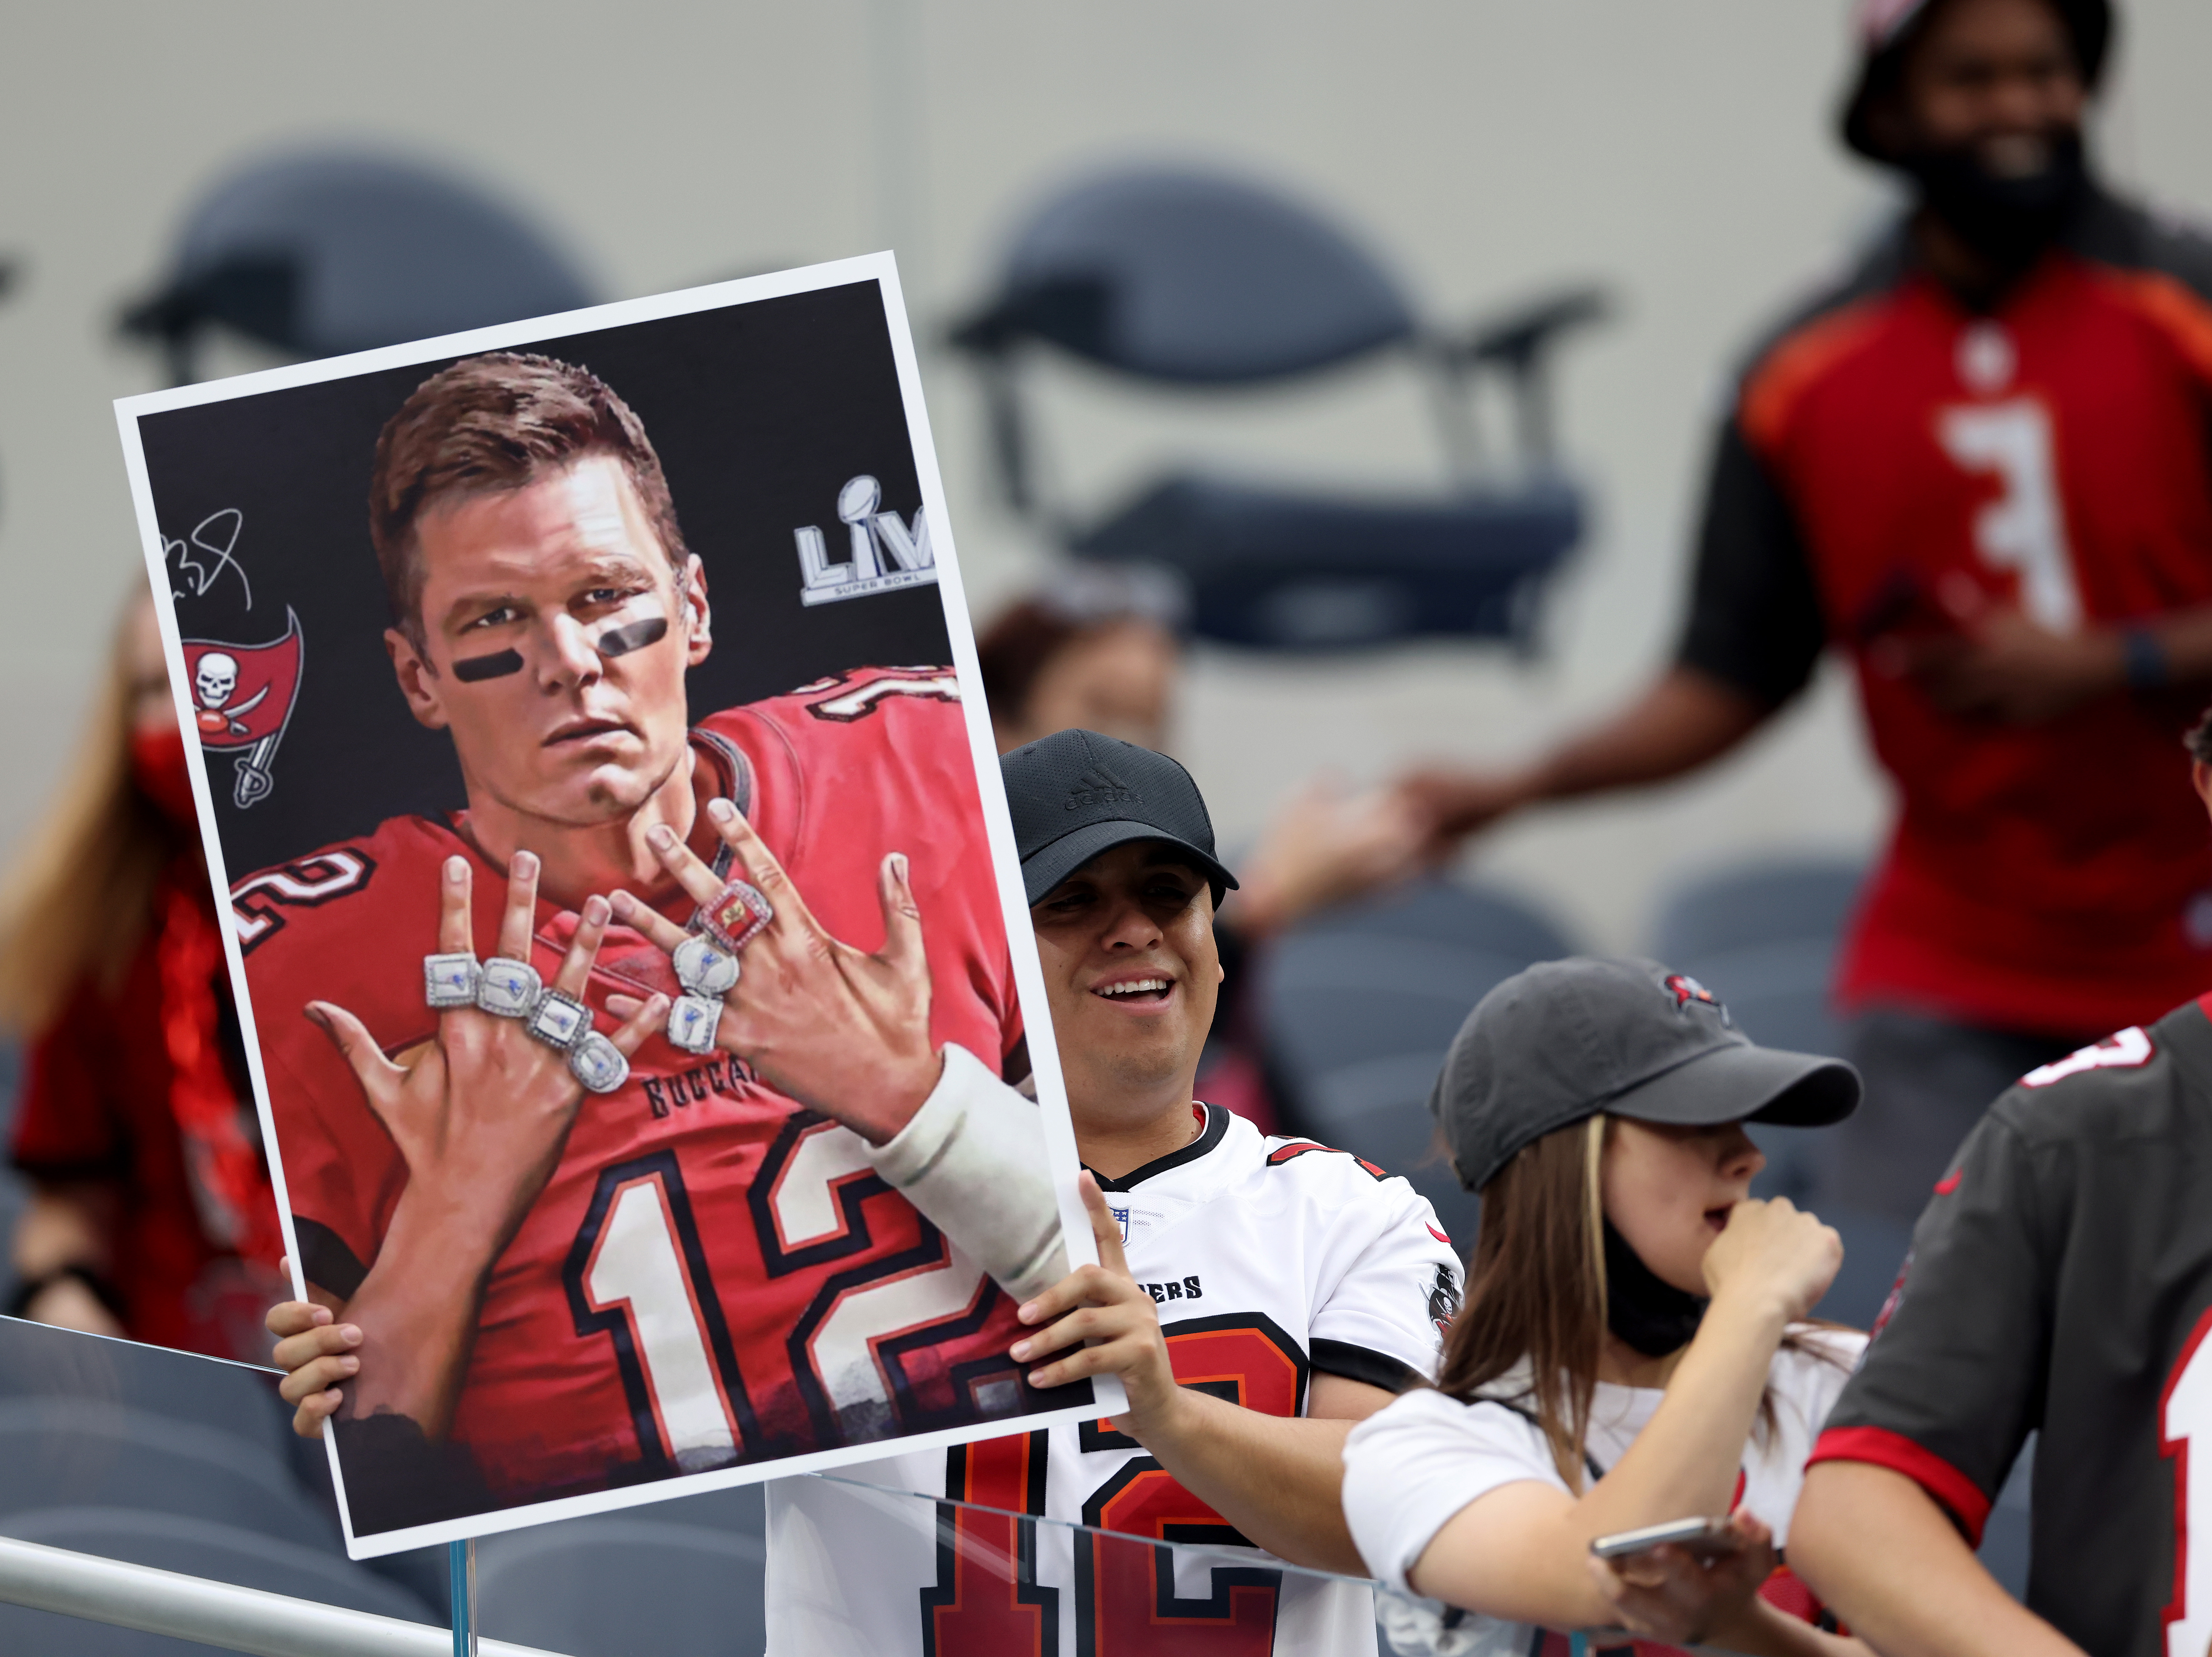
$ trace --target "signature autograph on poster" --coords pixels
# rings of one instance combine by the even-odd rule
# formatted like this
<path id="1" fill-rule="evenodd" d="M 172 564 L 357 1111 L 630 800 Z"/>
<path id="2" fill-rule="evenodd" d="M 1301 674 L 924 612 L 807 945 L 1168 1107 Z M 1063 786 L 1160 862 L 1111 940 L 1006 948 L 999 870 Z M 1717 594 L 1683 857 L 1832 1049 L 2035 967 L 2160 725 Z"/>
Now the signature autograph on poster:
<path id="1" fill-rule="evenodd" d="M 234 555 L 243 526 L 243 513 L 238 508 L 222 508 L 209 514 L 183 538 L 163 536 L 163 557 L 173 571 L 173 597 L 204 597 L 225 573 L 234 575 L 243 592 L 245 609 L 251 610 L 252 604 L 251 585 L 242 567 Z"/>

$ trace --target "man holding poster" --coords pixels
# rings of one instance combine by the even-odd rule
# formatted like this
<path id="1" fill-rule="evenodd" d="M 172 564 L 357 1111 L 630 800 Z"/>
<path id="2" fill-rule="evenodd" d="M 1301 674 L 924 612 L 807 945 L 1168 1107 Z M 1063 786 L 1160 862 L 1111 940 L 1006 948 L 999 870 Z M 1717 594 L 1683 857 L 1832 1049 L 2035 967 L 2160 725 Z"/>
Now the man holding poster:
<path id="1" fill-rule="evenodd" d="M 635 414 L 590 372 L 545 356 L 500 353 L 465 359 L 425 381 L 387 422 L 376 448 L 370 527 L 393 619 L 384 640 L 414 719 L 451 737 L 469 803 L 441 819 L 410 815 L 239 883 L 240 938 L 302 1267 L 313 1296 L 362 1330 L 362 1368 L 337 1430 L 356 1533 L 385 1531 L 670 1476 L 1002 1417 L 1045 1407 L 1010 1357 L 1017 1305 L 1066 1270 L 1036 1110 L 998 1080 L 1022 1028 L 957 680 L 949 669 L 857 669 L 690 724 L 684 677 L 713 647 L 705 571 L 685 546 L 660 463 Z M 962 1202 L 984 1177 L 995 1200 Z"/>

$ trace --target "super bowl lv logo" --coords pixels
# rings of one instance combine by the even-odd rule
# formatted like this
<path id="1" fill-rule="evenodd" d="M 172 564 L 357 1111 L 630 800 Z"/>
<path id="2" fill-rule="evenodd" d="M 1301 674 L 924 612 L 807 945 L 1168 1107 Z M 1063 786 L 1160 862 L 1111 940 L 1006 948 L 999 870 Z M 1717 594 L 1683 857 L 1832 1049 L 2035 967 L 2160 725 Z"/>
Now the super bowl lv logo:
<path id="1" fill-rule="evenodd" d="M 194 722 L 203 749 L 210 753 L 238 751 L 232 798 L 237 808 L 249 808 L 273 789 L 272 763 L 295 706 L 302 675 L 303 640 L 296 615 L 288 608 L 286 633 L 276 640 L 253 645 L 203 640 L 184 640 L 182 648 L 194 706 Z"/>
<path id="2" fill-rule="evenodd" d="M 822 529 L 813 525 L 793 529 L 802 576 L 802 604 L 811 606 L 936 581 L 928 525 L 922 507 L 917 506 L 910 525 L 896 512 L 881 510 L 882 491 L 878 478 L 865 474 L 851 477 L 838 493 L 836 515 L 848 526 L 848 557 L 832 561 Z"/>

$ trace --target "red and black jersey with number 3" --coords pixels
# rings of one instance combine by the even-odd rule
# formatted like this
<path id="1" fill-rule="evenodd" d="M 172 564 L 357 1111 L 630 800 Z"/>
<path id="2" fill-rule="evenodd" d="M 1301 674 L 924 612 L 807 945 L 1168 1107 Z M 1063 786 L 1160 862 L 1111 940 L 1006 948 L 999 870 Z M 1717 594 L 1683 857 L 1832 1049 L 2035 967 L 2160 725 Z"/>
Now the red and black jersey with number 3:
<path id="1" fill-rule="evenodd" d="M 453 1430 L 504 1503 L 1012 1413 L 1028 1406 L 1006 1349 L 1019 1334 L 1008 1298 L 874 1174 L 858 1137 L 766 1086 L 735 1060 L 688 1054 L 649 1039 L 617 1093 L 586 1097 L 557 1168 L 491 1274 Z M 932 1036 L 999 1065 L 1019 1036 L 1018 1006 L 957 683 L 951 671 L 863 669 L 706 719 L 693 732 L 693 753 L 714 792 L 736 800 L 827 929 L 856 948 L 882 944 L 877 871 L 886 852 L 908 853 L 933 975 Z M 353 1293 L 374 1261 L 409 1172 L 335 1047 L 301 1011 L 310 998 L 344 1005 L 400 1060 L 434 1036 L 420 960 L 435 949 L 441 865 L 455 853 L 471 859 L 478 954 L 496 939 L 506 881 L 471 841 L 465 814 L 441 822 L 413 816 L 238 882 L 233 898 L 306 1276 L 341 1299 Z M 615 1027 L 606 996 L 678 991 L 666 956 L 633 931 L 610 928 L 587 995 L 602 1030 Z M 578 921 L 574 913 L 541 903 L 533 964 L 550 981 Z M 714 845 L 702 814 L 695 850 Z"/>
<path id="2" fill-rule="evenodd" d="M 1873 1461 L 1911 1477 L 1976 1540 L 2027 1435 L 2036 1431 L 2029 1605 L 2079 1647 L 2104 1657 L 2200 1657 L 2212 1644 L 2212 1029 L 2207 998 L 2032 1072 L 1999 1099 L 1969 1138 L 1918 1224 L 1907 1267 L 1862 1365 L 1831 1413 L 1811 1460 Z"/>
<path id="3" fill-rule="evenodd" d="M 1771 707 L 1796 694 L 1831 643 L 1853 657 L 1872 746 L 1899 790 L 1896 829 L 1854 920 L 1839 971 L 1846 1003 L 1898 1002 L 1997 1028 L 2080 1035 L 2150 1018 L 2201 989 L 2212 972 L 2212 850 L 2179 740 L 2205 701 L 2203 686 L 2106 693 L 2038 724 L 1949 712 L 1900 666 L 1917 643 L 1965 636 L 1986 618 L 2012 610 L 2052 634 L 2125 628 L 2212 598 L 2212 244 L 2100 193 L 2065 237 L 1988 313 L 1969 310 L 1913 260 L 1900 234 L 1757 354 L 1721 435 L 1706 502 L 1692 609 L 1678 659 Z"/>
<path id="4" fill-rule="evenodd" d="M 863 1493 L 824 1479 L 776 1480 L 769 1490 L 769 1648 L 820 1657 L 1352 1657 L 1376 1650 L 1373 1597 L 1353 1583 L 1283 1569 L 1107 1420 L 1091 1420 L 844 1469 L 840 1477 L 949 1496 L 965 1506 Z M 1249 1121 L 1202 1105 L 1190 1145 L 1101 1186 L 1123 1232 L 1127 1267 L 1154 1301 L 1175 1375 L 1183 1385 L 1272 1417 L 1308 1415 L 1316 1380 L 1335 1375 L 1395 1393 L 1431 1380 L 1462 1289 L 1458 1262 L 1426 1199 L 1373 1164 L 1308 1141 L 1263 1138 Z M 1111 1534 L 1024 1522 L 1006 1514 L 1040 1514 Z M 1173 1557 L 1158 1543 L 1196 1545 L 1219 1551 Z"/>

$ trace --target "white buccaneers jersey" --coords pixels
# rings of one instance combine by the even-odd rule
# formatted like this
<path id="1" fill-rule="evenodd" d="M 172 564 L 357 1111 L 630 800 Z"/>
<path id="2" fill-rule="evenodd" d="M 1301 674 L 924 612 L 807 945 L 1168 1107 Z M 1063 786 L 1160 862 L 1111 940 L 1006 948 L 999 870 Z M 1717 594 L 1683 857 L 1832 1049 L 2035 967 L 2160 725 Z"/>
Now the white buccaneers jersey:
<path id="1" fill-rule="evenodd" d="M 1130 1440 L 1101 1419 L 842 1469 L 841 1477 L 1162 1540 L 1228 1546 L 1231 1556 L 1174 1559 L 1158 1549 L 1097 1544 L 1088 1534 L 920 1501 L 883 1501 L 831 1481 L 792 1478 L 769 1484 L 768 1629 L 770 1657 L 1329 1657 L 1375 1651 L 1372 1593 L 1358 1585 L 1279 1570 Z M 1201 1106 L 1203 1130 L 1188 1147 L 1102 1186 L 1122 1227 L 1130 1272 L 1154 1296 L 1177 1378 L 1258 1411 L 1304 1415 L 1315 1373 L 1337 1374 L 1397 1392 L 1434 1376 L 1444 1324 L 1459 1304 L 1460 1265 L 1427 1200 L 1374 1165 L 1305 1140 L 1265 1138 L 1248 1122 L 1218 1107 Z"/>

